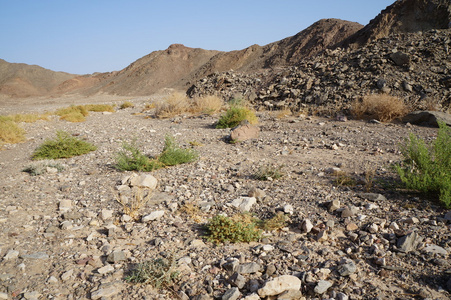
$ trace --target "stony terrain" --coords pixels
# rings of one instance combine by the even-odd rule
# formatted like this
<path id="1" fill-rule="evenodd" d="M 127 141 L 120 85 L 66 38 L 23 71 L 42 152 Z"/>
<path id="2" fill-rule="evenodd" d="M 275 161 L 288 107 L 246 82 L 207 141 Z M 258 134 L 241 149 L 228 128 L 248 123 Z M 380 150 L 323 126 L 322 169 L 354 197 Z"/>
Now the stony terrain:
<path id="1" fill-rule="evenodd" d="M 451 267 L 449 257 L 451 249 L 451 213 L 429 201 L 422 195 L 403 190 L 389 164 L 400 160 L 398 145 L 411 132 L 431 141 L 438 129 L 394 123 L 371 123 L 355 120 L 339 121 L 334 118 L 311 117 L 300 115 L 284 117 L 275 112 L 259 111 L 260 138 L 236 144 L 227 143 L 228 129 L 213 129 L 218 116 L 181 116 L 166 120 L 152 119 L 152 111 L 140 113 L 146 103 L 157 98 L 146 99 L 132 99 L 136 107 L 109 113 L 92 113 L 84 123 L 69 123 L 55 119 L 22 125 L 27 131 L 28 140 L 23 144 L 7 145 L 0 155 L 0 299 L 260 299 L 267 295 L 266 299 L 405 299 L 449 299 L 451 295 Z M 134 172 L 120 172 L 114 168 L 115 156 L 124 141 L 136 139 L 144 153 L 154 156 L 161 151 L 166 133 L 174 136 L 181 145 L 195 148 L 200 154 L 199 161 L 137 175 L 153 175 L 158 181 L 158 186 L 146 206 L 140 210 L 136 221 L 126 215 L 117 200 L 118 190 L 128 190 L 126 179 Z M 216 245 L 204 239 L 206 221 L 219 213 L 231 216 L 241 211 L 231 203 L 238 199 L 249 201 L 249 196 L 255 196 L 256 203 L 247 208 L 260 219 L 268 219 L 280 211 L 290 219 L 282 230 L 266 232 L 260 242 Z M 30 158 L 33 151 L 44 139 L 54 137 L 56 130 L 64 130 L 96 144 L 99 149 L 86 155 L 57 161 L 65 166 L 61 173 L 51 167 L 43 175 L 33 176 L 21 170 L 35 163 Z M 171 290 L 129 283 L 125 279 L 135 264 L 162 257 L 173 257 L 181 274 Z M 258 168 L 268 164 L 282 165 L 285 176 L 278 180 L 260 181 L 253 177 Z M 357 179 L 356 186 L 336 186 L 333 173 L 340 170 Z M 11 105 L 3 111 L 42 110 L 41 106 L 26 107 Z M 372 186 L 365 190 L 365 174 L 373 174 Z M 77 103 L 94 103 L 100 100 L 82 98 Z M 284 282 L 270 290 L 271 283 Z"/>

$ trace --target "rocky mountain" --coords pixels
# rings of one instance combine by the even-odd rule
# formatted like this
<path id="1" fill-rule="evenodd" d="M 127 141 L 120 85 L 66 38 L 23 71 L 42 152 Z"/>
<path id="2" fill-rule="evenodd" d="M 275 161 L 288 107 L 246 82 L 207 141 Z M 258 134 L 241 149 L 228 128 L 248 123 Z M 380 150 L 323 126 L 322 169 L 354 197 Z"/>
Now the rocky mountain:
<path id="1" fill-rule="evenodd" d="M 17 97 L 40 96 L 52 92 L 57 86 L 65 81 L 76 77 L 77 75 L 61 72 L 57 72 L 46 69 L 36 65 L 30 65 L 19 63 L 10 63 L 4 60 L 0 59 L 0 94 L 4 94 Z"/>

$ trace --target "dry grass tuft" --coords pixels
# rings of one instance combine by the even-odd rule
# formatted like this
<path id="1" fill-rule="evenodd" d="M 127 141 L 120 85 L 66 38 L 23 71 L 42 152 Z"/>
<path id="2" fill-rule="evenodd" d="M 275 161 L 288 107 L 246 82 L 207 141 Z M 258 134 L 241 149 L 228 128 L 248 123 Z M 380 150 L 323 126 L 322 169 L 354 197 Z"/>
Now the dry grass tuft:
<path id="1" fill-rule="evenodd" d="M 194 98 L 192 101 L 192 105 L 191 112 L 196 113 L 200 113 L 213 114 L 218 112 L 222 109 L 224 105 L 224 101 L 219 97 L 214 95 L 209 95 L 207 96 Z"/>
<path id="2" fill-rule="evenodd" d="M 0 116 L 0 145 L 3 143 L 12 143 L 10 144 L 19 143 L 25 141 L 25 130 L 24 130 L 15 122 L 5 117 Z"/>
<path id="3" fill-rule="evenodd" d="M 147 193 L 140 188 L 138 188 L 133 190 L 133 196 L 129 199 L 115 192 L 116 200 L 122 207 L 125 214 L 131 217 L 135 220 L 139 220 L 139 216 L 138 211 L 148 202 L 153 195 L 151 191 L 147 191 Z"/>
<path id="4" fill-rule="evenodd" d="M 174 92 L 163 100 L 162 102 L 156 103 L 155 108 L 155 116 L 158 118 L 168 118 L 176 116 L 189 111 L 190 107 L 188 99 L 186 95 L 182 93 L 178 92 Z"/>
<path id="5" fill-rule="evenodd" d="M 402 117 L 407 114 L 409 110 L 403 100 L 397 97 L 392 96 L 385 94 L 374 94 L 365 96 L 361 101 L 357 100 L 352 104 L 352 109 L 351 111 L 354 116 L 359 119 L 365 119 L 369 118 L 376 119 L 382 122 L 388 122 L 398 118 Z"/>
<path id="6" fill-rule="evenodd" d="M 115 110 L 113 106 L 112 105 L 104 104 L 89 104 L 84 106 L 86 110 L 96 112 L 114 112 Z"/>

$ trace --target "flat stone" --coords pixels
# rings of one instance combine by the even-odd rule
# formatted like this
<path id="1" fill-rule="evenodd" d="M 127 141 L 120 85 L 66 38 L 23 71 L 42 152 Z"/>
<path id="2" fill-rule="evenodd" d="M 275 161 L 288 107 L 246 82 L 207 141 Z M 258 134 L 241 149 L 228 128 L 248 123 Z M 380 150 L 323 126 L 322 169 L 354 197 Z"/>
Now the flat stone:
<path id="1" fill-rule="evenodd" d="M 35 253 L 29 254 L 25 254 L 21 255 L 22 258 L 29 259 L 48 259 L 49 257 L 49 255 L 47 253 L 43 252 L 37 252 Z"/>
<path id="2" fill-rule="evenodd" d="M 302 223 L 301 225 L 301 229 L 303 233 L 309 233 L 312 229 L 314 227 L 310 220 L 309 219 L 305 219 Z"/>
<path id="3" fill-rule="evenodd" d="M 349 276 L 349 275 L 354 273 L 357 271 L 357 267 L 353 260 L 346 260 L 346 262 L 340 265 L 337 269 L 338 273 L 342 276 Z"/>
<path id="4" fill-rule="evenodd" d="M 410 64 L 410 55 L 406 53 L 397 51 L 399 52 L 390 53 L 390 58 L 396 65 L 401 66 L 406 66 Z"/>
<path id="5" fill-rule="evenodd" d="M 258 272 L 262 269 L 262 266 L 260 264 L 253 262 L 249 263 L 240 264 L 239 267 L 238 265 L 237 272 L 240 274 L 250 274 Z"/>
<path id="6" fill-rule="evenodd" d="M 8 294 L 6 293 L 0 292 L 0 299 L 3 300 L 8 300 L 9 298 L 8 299 Z"/>
<path id="7" fill-rule="evenodd" d="M 100 268 L 96 271 L 100 274 L 106 274 L 114 271 L 115 270 L 113 266 L 109 264 L 108 264 L 103 267 Z"/>
<path id="8" fill-rule="evenodd" d="M 114 211 L 113 210 L 103 209 L 102 210 L 100 216 L 104 221 L 112 218 L 113 216 Z"/>
<path id="9" fill-rule="evenodd" d="M 348 207 L 344 208 L 341 212 L 341 217 L 344 218 L 351 217 L 357 214 L 358 211 L 357 208 L 353 207 Z"/>
<path id="10" fill-rule="evenodd" d="M 346 225 L 346 230 L 350 231 L 354 231 L 358 229 L 359 227 L 354 223 L 350 223 Z"/>
<path id="11" fill-rule="evenodd" d="M 320 280 L 317 284 L 314 289 L 314 292 L 318 294 L 324 294 L 332 285 L 333 284 L 329 281 L 324 280 Z"/>
<path id="12" fill-rule="evenodd" d="M 249 212 L 253 205 L 257 203 L 257 201 L 255 197 L 241 197 L 232 201 L 231 205 L 237 208 L 242 212 Z"/>
<path id="13" fill-rule="evenodd" d="M 101 285 L 99 289 L 91 293 L 91 299 L 95 300 L 97 299 L 106 298 L 114 296 L 120 292 L 120 291 L 115 285 L 109 284 L 108 285 L 104 284 L 106 285 Z"/>
<path id="14" fill-rule="evenodd" d="M 451 211 L 450 211 L 446 213 L 444 217 L 445 220 L 450 221 L 451 221 Z"/>
<path id="15" fill-rule="evenodd" d="M 365 199 L 369 201 L 377 202 L 378 201 L 383 201 L 387 200 L 386 197 L 381 194 L 375 193 L 360 193 L 359 196 L 360 198 Z"/>
<path id="16" fill-rule="evenodd" d="M 262 190 L 258 188 L 252 187 L 254 188 L 251 188 L 248 194 L 249 197 L 253 197 L 257 199 L 257 200 L 261 200 L 265 198 L 266 197 L 266 193 Z"/>
<path id="17" fill-rule="evenodd" d="M 224 300 L 234 300 L 238 299 L 241 295 L 240 291 L 239 290 L 237 287 L 233 287 L 233 288 L 227 290 L 223 295 L 221 299 Z"/>
<path id="18" fill-rule="evenodd" d="M 71 269 L 65 272 L 61 275 L 61 280 L 63 281 L 67 281 L 72 278 L 74 271 L 75 270 Z"/>
<path id="19" fill-rule="evenodd" d="M 109 254 L 107 258 L 107 262 L 114 263 L 116 263 L 121 261 L 125 261 L 126 259 L 125 253 L 123 251 L 117 250 Z"/>
<path id="20" fill-rule="evenodd" d="M 28 292 L 25 292 L 23 295 L 24 299 L 31 300 L 38 300 L 41 296 L 42 295 L 38 292 L 36 291 L 32 291 Z"/>
<path id="21" fill-rule="evenodd" d="M 447 250 L 439 246 L 432 244 L 427 244 L 422 250 L 427 253 L 439 254 L 445 256 L 447 256 L 448 253 Z"/>
<path id="22" fill-rule="evenodd" d="M 231 130 L 230 139 L 234 142 L 240 142 L 245 141 L 250 139 L 254 139 L 258 138 L 260 129 L 256 126 L 249 124 L 245 124 L 247 125 L 241 125 Z"/>
<path id="23" fill-rule="evenodd" d="M 301 299 L 302 295 L 301 291 L 299 290 L 288 290 L 284 292 L 277 296 L 277 300 L 296 300 Z"/>
<path id="24" fill-rule="evenodd" d="M 19 251 L 15 250 L 9 250 L 3 258 L 4 260 L 8 260 L 15 259 L 19 256 Z"/>
<path id="25" fill-rule="evenodd" d="M 409 252 L 415 250 L 418 245 L 422 240 L 423 238 L 420 236 L 415 232 L 412 232 L 398 239 L 397 244 L 398 250 L 402 252 Z"/>
<path id="26" fill-rule="evenodd" d="M 263 287 L 258 290 L 258 295 L 262 298 L 269 296 L 273 296 L 278 295 L 286 291 L 293 290 L 300 290 L 302 283 L 298 277 L 290 275 L 283 275 L 266 282 Z"/>
<path id="27" fill-rule="evenodd" d="M 259 294 L 253 293 L 249 295 L 248 295 L 244 298 L 242 299 L 245 300 L 259 300 L 261 299 L 260 296 L 257 295 Z"/>
<path id="28" fill-rule="evenodd" d="M 415 111 L 405 116 L 402 120 L 403 122 L 417 125 L 428 126 L 433 126 L 438 127 L 438 122 L 444 122 L 447 126 L 451 126 L 451 114 L 446 113 L 437 111 Z"/>
<path id="29" fill-rule="evenodd" d="M 67 199 L 64 199 L 59 202 L 59 210 L 63 212 L 65 212 L 71 209 L 72 207 L 72 201 Z"/>
<path id="30" fill-rule="evenodd" d="M 158 184 L 158 180 L 153 176 L 149 174 L 141 174 L 141 175 L 130 178 L 130 185 L 136 187 L 147 188 L 153 190 L 155 190 Z"/>
<path id="31" fill-rule="evenodd" d="M 159 211 L 155 211 L 151 213 L 148 215 L 142 217 L 142 221 L 143 223 L 147 223 L 161 218 L 165 213 L 165 211 L 161 210 Z"/>
<path id="32" fill-rule="evenodd" d="M 230 283 L 239 289 L 242 289 L 246 283 L 246 278 L 240 274 L 236 272 L 230 277 L 229 281 L 232 282 Z"/>

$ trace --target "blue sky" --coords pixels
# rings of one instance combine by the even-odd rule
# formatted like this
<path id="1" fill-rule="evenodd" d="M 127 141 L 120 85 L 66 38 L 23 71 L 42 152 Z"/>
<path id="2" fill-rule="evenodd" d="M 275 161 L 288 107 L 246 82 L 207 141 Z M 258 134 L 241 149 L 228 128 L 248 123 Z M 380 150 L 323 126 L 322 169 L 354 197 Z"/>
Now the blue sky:
<path id="1" fill-rule="evenodd" d="M 363 1 L 359 0 L 288 0 L 272 1 L 262 0 L 256 1 L 174 0 L 170 1 L 134 0 L 0 0 L 0 58 L 9 62 L 34 64 L 56 71 L 63 71 L 76 74 L 85 74 L 121 70 L 137 59 L 153 51 L 166 49 L 170 44 L 181 43 L 188 47 L 227 51 L 243 49 L 253 44 L 265 45 L 296 34 L 320 19 L 333 18 L 357 22 L 364 26 L 382 10 L 396 0 Z"/>

